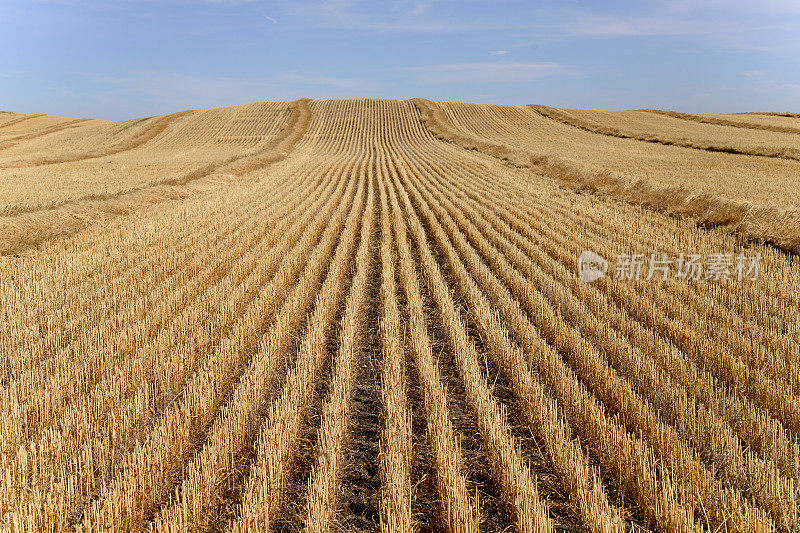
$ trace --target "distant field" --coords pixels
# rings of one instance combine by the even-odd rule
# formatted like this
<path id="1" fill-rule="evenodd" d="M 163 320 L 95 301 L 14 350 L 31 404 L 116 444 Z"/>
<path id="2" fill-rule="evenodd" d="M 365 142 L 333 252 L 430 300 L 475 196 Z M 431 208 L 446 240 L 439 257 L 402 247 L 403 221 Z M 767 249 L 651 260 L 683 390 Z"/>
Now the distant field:
<path id="1" fill-rule="evenodd" d="M 800 125 L 800 117 L 765 114 L 696 115 L 647 110 L 620 112 L 426 101 L 304 99 L 184 112 L 119 122 L 1 112 L 0 128 L 0 524 L 9 531 L 743 531 L 800 531 Z M 706 260 L 696 279 L 623 268 L 638 253 L 644 261 L 692 256 Z M 609 261 L 597 279 L 583 279 L 586 251 Z"/>

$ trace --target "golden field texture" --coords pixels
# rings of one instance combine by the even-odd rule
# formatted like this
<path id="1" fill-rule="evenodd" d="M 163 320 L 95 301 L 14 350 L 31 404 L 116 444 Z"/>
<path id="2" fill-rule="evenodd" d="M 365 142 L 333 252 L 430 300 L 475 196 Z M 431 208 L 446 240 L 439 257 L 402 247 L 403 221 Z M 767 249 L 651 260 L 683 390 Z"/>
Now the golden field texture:
<path id="1" fill-rule="evenodd" d="M 703 124 L 687 119 L 678 139 L 673 124 L 659 132 L 660 116 L 640 123 L 624 120 L 626 116 L 644 114 L 640 112 L 619 112 L 603 123 L 603 112 L 573 112 L 540 106 L 495 106 L 433 102 L 417 99 L 415 103 L 428 127 L 438 138 L 490 154 L 516 166 L 533 170 L 570 187 L 589 190 L 674 215 L 690 218 L 702 226 L 723 227 L 747 238 L 769 242 L 792 253 L 800 250 L 800 161 L 785 157 L 784 148 L 775 149 L 782 153 L 769 155 L 745 153 L 749 139 L 763 131 L 726 127 L 728 134 L 739 134 L 728 143 L 739 147 L 737 153 L 728 153 L 726 147 L 713 144 L 701 136 L 708 132 L 697 132 Z M 785 144 L 796 143 L 790 134 L 779 134 Z"/>
<path id="2" fill-rule="evenodd" d="M 680 115 L 649 111 L 614 112 L 371 99 L 315 101 L 301 100 L 186 112 L 119 123 L 0 112 L 0 528 L 5 531 L 554 531 L 800 531 L 800 269 L 797 218 L 800 162 L 788 156 L 800 147 L 789 117 L 776 115 Z M 578 257 L 587 249 L 609 259 L 631 253 L 761 256 L 759 275 L 742 279 L 618 279 L 613 272 L 590 283 L 581 282 Z"/>

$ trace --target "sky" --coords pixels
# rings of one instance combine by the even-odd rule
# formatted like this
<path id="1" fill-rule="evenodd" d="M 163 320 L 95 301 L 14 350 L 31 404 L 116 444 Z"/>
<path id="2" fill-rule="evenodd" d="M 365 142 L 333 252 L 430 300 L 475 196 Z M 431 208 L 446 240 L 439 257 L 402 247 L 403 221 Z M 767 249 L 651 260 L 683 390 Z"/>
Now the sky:
<path id="1" fill-rule="evenodd" d="M 550 0 L 536 1 L 420 0 L 396 1 L 326 0 L 0 0 L 0 110 L 116 120 L 261 101 L 363 97 L 408 98 L 607 109 L 661 108 L 687 112 L 800 111 L 800 0 L 677 0 L 655 1 Z"/>

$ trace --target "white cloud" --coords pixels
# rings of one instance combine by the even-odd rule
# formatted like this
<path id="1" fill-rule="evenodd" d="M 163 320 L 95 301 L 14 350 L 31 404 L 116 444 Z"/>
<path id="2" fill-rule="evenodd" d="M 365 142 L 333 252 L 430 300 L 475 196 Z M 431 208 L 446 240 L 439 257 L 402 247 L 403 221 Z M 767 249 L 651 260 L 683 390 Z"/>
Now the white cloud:
<path id="1" fill-rule="evenodd" d="M 495 51 L 490 51 L 490 55 L 496 56 L 499 55 L 503 55 L 508 54 L 508 51 L 506 50 L 497 50 Z"/>
<path id="2" fill-rule="evenodd" d="M 746 71 L 742 73 L 743 76 L 750 77 L 756 77 L 761 76 L 765 73 L 759 70 L 752 70 L 750 71 Z"/>
<path id="3" fill-rule="evenodd" d="M 558 63 L 548 62 L 531 63 L 511 62 L 492 63 L 488 62 L 475 62 L 471 63 L 454 63 L 409 67 L 400 69 L 414 73 L 428 83 L 474 83 L 497 82 L 501 83 L 530 81 L 544 76 L 569 73 L 570 71 Z"/>

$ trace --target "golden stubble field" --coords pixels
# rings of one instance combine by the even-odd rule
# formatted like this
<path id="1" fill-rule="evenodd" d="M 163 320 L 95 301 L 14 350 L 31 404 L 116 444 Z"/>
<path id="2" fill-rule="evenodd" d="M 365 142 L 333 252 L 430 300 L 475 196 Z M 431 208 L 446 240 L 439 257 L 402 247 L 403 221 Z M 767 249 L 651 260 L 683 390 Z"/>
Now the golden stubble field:
<path id="1" fill-rule="evenodd" d="M 409 100 L 301 100 L 196 111 L 118 122 L 0 112 L 0 528 L 11 531 L 769 531 L 800 531 L 800 217 L 800 124 L 797 117 L 765 114 L 694 115 L 648 110 L 615 112 Z M 583 279 L 586 252 L 608 261 L 595 280 Z"/>

